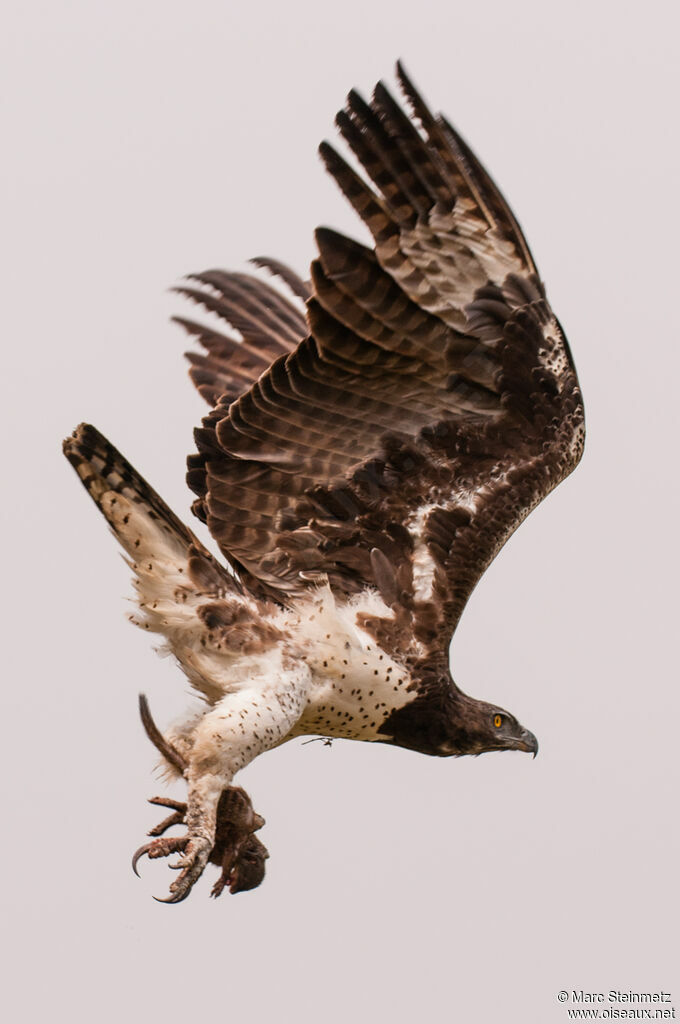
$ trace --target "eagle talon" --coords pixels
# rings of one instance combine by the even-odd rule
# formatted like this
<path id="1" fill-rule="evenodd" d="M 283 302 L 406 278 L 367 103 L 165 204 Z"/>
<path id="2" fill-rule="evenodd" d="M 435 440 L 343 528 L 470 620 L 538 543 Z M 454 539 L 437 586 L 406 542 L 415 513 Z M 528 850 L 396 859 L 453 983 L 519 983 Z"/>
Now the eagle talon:
<path id="1" fill-rule="evenodd" d="M 131 864 L 134 873 L 137 877 L 141 877 L 137 868 L 138 861 L 149 851 L 151 844 L 147 843 L 138 848 L 133 855 Z"/>
<path id="2" fill-rule="evenodd" d="M 167 904 L 173 904 L 178 903 L 184 900 L 188 895 L 190 890 L 182 896 L 172 896 L 165 898 L 153 897 L 154 900 L 160 903 Z"/>
<path id="3" fill-rule="evenodd" d="M 149 830 L 147 835 L 154 837 L 162 836 L 171 826 L 185 824 L 187 808 L 186 802 L 177 801 L 170 798 L 162 797 L 153 797 L 147 801 L 153 805 L 162 806 L 170 809 L 174 812 L 164 819 L 157 825 Z"/>
<path id="4" fill-rule="evenodd" d="M 134 854 L 132 860 L 132 867 L 135 874 L 140 877 L 137 869 L 137 865 L 142 856 L 146 855 L 150 859 L 155 859 L 170 856 L 175 853 L 183 852 L 188 842 L 188 837 L 164 837 L 157 838 L 141 846 Z"/>
<path id="5" fill-rule="evenodd" d="M 179 902 L 188 896 L 195 883 L 202 874 L 213 847 L 212 842 L 202 836 L 193 836 L 185 839 L 186 846 L 185 854 L 177 864 L 169 865 L 172 869 L 182 869 L 182 873 L 170 886 L 171 899 L 167 899 L 163 902 Z"/>

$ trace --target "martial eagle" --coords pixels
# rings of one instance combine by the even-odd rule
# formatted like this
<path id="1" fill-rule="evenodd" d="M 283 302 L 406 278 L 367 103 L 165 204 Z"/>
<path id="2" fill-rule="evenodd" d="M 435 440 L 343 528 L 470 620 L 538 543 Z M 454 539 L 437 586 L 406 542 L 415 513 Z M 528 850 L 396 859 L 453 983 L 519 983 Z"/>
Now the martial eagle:
<path id="1" fill-rule="evenodd" d="M 185 318 L 178 320 L 204 350 L 188 353 L 191 378 L 211 408 L 194 434 L 198 451 L 188 457 L 187 483 L 197 496 L 192 511 L 207 526 L 230 568 L 222 566 L 115 448 L 91 425 L 81 425 L 63 445 L 67 456 L 128 555 L 139 597 L 135 623 L 162 636 L 204 702 L 202 711 L 161 736 L 142 698 L 142 721 L 170 771 L 187 780 L 187 804 L 155 798 L 173 810 L 135 857 L 181 854 L 169 902 L 184 900 L 210 860 L 223 866 L 215 891 L 251 888 L 262 880 L 266 851 L 254 833 L 263 823 L 233 777 L 260 753 L 301 734 L 382 742 L 441 757 L 504 750 L 538 751 L 536 738 L 503 708 L 465 695 L 449 675 L 449 643 L 470 594 L 492 559 L 524 518 L 579 463 L 584 443 L 584 413 L 575 369 L 565 336 L 550 307 L 523 233 L 503 196 L 467 144 L 443 116 L 434 116 L 399 64 L 396 68 L 406 108 L 379 82 L 369 104 L 352 90 L 336 123 L 363 174 L 325 141 L 319 150 L 326 167 L 373 236 L 372 249 L 325 227 L 316 232 L 317 253 L 308 283 L 275 259 L 253 261 L 276 278 L 213 270 L 191 276 L 178 291 L 227 323 L 225 333 Z M 179 838 L 161 835 L 172 824 L 186 825 Z"/>

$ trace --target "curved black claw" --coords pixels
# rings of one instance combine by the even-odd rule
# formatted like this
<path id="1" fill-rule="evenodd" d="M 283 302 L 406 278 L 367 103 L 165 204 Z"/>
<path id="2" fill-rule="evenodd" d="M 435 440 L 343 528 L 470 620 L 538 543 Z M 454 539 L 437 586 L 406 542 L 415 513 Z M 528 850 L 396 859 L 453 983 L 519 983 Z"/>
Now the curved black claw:
<path id="1" fill-rule="evenodd" d="M 148 835 L 152 837 L 161 837 L 172 825 L 184 824 L 187 807 L 186 803 L 174 800 L 167 797 L 154 797 L 149 799 L 149 803 L 171 809 L 174 812 L 156 826 L 149 830 Z M 166 856 L 174 852 L 180 852 L 186 844 L 186 839 L 166 839 L 163 845 L 150 842 L 142 845 L 134 853 L 132 859 L 132 868 L 136 876 L 140 877 L 136 866 L 143 855 L 148 854 L 152 860 L 155 857 Z"/>
<path id="2" fill-rule="evenodd" d="M 151 846 L 151 843 L 146 843 L 138 848 L 133 855 L 132 860 L 132 868 L 134 873 L 138 878 L 141 877 L 137 869 L 137 864 L 141 857 L 147 854 Z"/>
<path id="3" fill-rule="evenodd" d="M 168 838 L 156 838 L 138 848 L 133 855 L 132 860 L 132 867 L 136 876 L 140 877 L 137 869 L 137 865 L 142 856 L 146 855 L 151 859 L 155 859 L 169 856 L 175 853 L 184 853 L 189 840 L 188 837 L 170 837 Z M 180 868 L 181 864 L 168 866 Z"/>
<path id="4" fill-rule="evenodd" d="M 184 901 L 188 896 L 192 888 L 188 888 L 183 894 L 175 894 L 166 898 L 152 897 L 155 901 L 165 904 L 175 904 Z"/>

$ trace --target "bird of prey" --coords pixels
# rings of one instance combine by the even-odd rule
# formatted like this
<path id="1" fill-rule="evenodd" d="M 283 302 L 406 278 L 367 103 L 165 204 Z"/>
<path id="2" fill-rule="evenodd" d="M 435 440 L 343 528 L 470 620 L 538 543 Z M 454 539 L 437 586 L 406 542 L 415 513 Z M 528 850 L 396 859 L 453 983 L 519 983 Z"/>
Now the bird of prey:
<path id="1" fill-rule="evenodd" d="M 142 719 L 169 772 L 187 780 L 187 804 L 155 798 L 173 811 L 136 855 L 180 855 L 167 903 L 185 899 L 209 860 L 223 867 L 216 891 L 251 888 L 262 880 L 266 850 L 255 834 L 262 822 L 233 778 L 256 756 L 296 736 L 311 735 L 393 744 L 429 755 L 454 756 L 504 750 L 537 751 L 537 740 L 510 712 L 461 691 L 450 675 L 448 645 L 469 597 L 487 566 L 523 519 L 579 463 L 584 443 L 583 405 L 569 345 L 549 305 L 526 240 L 503 195 L 467 144 L 443 116 L 433 114 L 400 65 L 401 104 L 381 81 L 368 102 L 353 90 L 335 122 L 354 159 L 350 162 L 325 141 L 320 148 L 322 161 L 373 237 L 371 248 L 327 228 L 318 229 L 309 282 L 272 258 L 252 261 L 274 277 L 214 270 L 192 275 L 178 291 L 226 323 L 221 331 L 182 317 L 179 322 L 203 348 L 188 354 L 191 379 L 211 407 L 195 434 L 197 451 L 188 457 L 187 483 L 197 497 L 192 507 L 225 556 L 222 565 L 96 428 L 83 424 L 64 442 L 64 451 L 125 551 L 134 574 L 139 608 L 132 620 L 163 638 L 203 701 L 202 710 L 161 735 L 142 698 Z M 161 835 L 172 823 L 185 825 L 181 837 Z"/>

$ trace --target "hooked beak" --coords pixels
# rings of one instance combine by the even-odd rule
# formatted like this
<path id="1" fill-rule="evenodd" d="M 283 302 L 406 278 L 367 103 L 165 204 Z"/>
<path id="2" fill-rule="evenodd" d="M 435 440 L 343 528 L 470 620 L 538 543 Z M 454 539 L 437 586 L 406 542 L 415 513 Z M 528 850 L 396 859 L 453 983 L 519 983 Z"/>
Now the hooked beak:
<path id="1" fill-rule="evenodd" d="M 536 757 L 539 747 L 538 742 L 533 733 L 526 729 L 524 729 L 519 737 L 518 746 L 520 750 L 532 753 L 534 758 Z"/>

